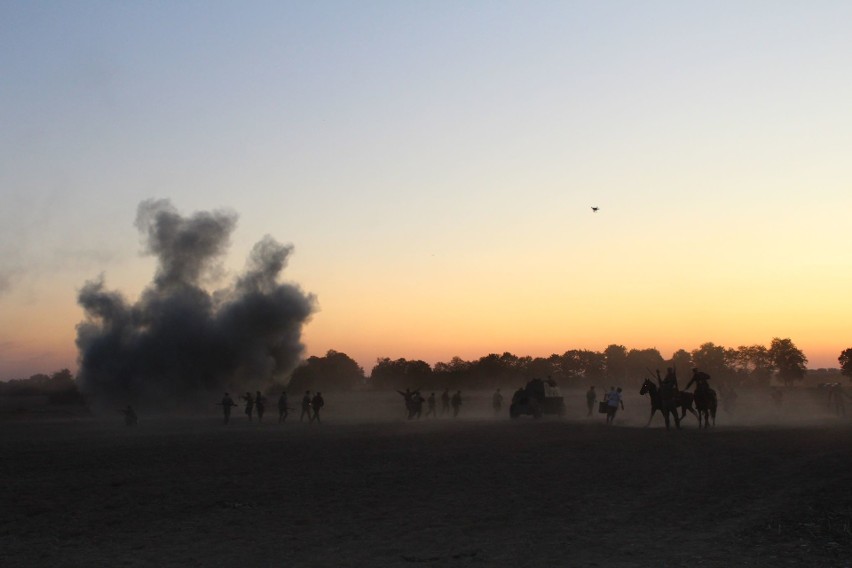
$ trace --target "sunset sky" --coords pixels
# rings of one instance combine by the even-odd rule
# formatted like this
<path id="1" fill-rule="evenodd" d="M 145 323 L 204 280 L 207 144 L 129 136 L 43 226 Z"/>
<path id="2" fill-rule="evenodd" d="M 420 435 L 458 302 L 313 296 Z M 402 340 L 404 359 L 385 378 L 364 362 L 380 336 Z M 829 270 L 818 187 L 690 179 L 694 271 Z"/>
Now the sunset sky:
<path id="1" fill-rule="evenodd" d="M 0 380 L 76 367 L 75 326 L 84 318 L 75 296 L 85 282 L 103 275 L 108 286 L 134 299 L 152 279 L 155 259 L 144 255 L 134 220 L 141 200 L 164 197 L 184 214 L 223 208 L 240 214 L 225 267 L 239 272 L 252 245 L 266 233 L 296 248 L 284 278 L 316 296 L 319 310 L 303 330 L 307 357 L 335 349 L 353 357 L 369 372 L 377 357 L 420 358 L 432 363 L 504 352 L 545 356 L 576 348 L 601 350 L 610 344 L 659 349 L 664 357 L 709 341 L 732 348 L 789 337 L 809 357 L 809 367 L 837 367 L 840 351 L 852 345 L 852 33 L 852 2 L 440 1 L 331 2 L 2 2 L 0 13 Z"/>

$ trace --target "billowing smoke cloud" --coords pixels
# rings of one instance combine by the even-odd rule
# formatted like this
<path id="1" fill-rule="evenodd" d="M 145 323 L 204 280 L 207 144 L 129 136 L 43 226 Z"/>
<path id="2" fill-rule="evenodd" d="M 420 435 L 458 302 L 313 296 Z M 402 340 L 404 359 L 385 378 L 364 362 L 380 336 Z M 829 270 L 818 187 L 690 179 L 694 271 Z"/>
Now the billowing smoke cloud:
<path id="1" fill-rule="evenodd" d="M 149 252 L 159 259 L 155 277 L 136 303 L 129 303 L 120 293 L 107 290 L 103 278 L 85 283 L 77 298 L 87 317 L 77 328 L 81 387 L 87 395 L 105 402 L 167 407 L 220 397 L 223 390 L 242 391 L 268 386 L 272 381 L 283 379 L 298 363 L 303 351 L 301 331 L 314 309 L 315 299 L 296 286 L 277 282 L 293 248 L 280 244 L 268 236 L 254 246 L 245 271 L 230 288 L 208 292 L 204 285 L 221 276 L 221 261 L 236 223 L 236 214 L 220 211 L 196 213 L 189 217 L 182 217 L 167 200 L 148 200 L 139 205 L 136 223 Z"/>

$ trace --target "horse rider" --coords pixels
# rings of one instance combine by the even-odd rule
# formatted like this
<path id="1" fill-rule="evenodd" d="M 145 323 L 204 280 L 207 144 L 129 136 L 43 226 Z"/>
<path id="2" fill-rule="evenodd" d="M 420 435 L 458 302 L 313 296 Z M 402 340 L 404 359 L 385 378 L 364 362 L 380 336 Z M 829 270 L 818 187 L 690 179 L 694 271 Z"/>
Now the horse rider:
<path id="1" fill-rule="evenodd" d="M 678 389 L 678 385 L 676 372 L 673 367 L 667 367 L 666 377 L 662 380 L 662 384 L 672 384 L 677 391 Z"/>
<path id="2" fill-rule="evenodd" d="M 696 392 L 710 390 L 708 382 L 710 378 L 708 374 L 698 370 L 697 368 L 693 368 L 692 371 L 693 375 L 686 387 L 687 390 L 694 382 L 696 386 L 695 390 Z"/>

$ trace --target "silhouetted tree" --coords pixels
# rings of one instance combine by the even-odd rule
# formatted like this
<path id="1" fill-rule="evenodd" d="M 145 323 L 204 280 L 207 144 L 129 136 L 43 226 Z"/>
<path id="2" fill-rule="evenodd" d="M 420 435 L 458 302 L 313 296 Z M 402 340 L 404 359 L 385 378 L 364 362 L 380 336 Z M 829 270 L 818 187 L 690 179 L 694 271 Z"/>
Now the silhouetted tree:
<path id="1" fill-rule="evenodd" d="M 554 374 L 555 371 L 553 361 L 548 358 L 536 357 L 527 365 L 526 374 L 528 379 L 536 378 L 543 379 Z"/>
<path id="2" fill-rule="evenodd" d="M 5 382 L 0 382 L 0 396 L 47 396 L 50 404 L 81 404 L 85 401 L 79 391 L 75 378 L 67 368 L 48 375 L 41 373 L 35 374 L 26 379 L 15 379 Z"/>
<path id="3" fill-rule="evenodd" d="M 634 381 L 640 382 L 646 378 L 653 378 L 648 375 L 649 371 L 653 373 L 658 369 L 664 369 L 665 365 L 665 361 L 657 349 L 651 348 L 647 349 L 631 349 L 628 353 L 626 359 L 626 364 L 628 376 Z"/>
<path id="4" fill-rule="evenodd" d="M 562 355 L 552 356 L 554 365 L 558 370 L 559 375 L 566 383 L 583 376 L 583 363 L 581 359 L 579 350 L 572 350 L 564 352 Z"/>
<path id="5" fill-rule="evenodd" d="M 692 367 L 692 359 L 690 353 L 683 349 L 679 349 L 674 352 L 668 366 L 672 366 L 678 374 L 678 377 L 684 378 L 690 376 L 690 371 Z"/>
<path id="6" fill-rule="evenodd" d="M 614 382 L 619 382 L 625 380 L 627 373 L 627 348 L 621 345 L 611 344 L 604 350 L 605 362 L 606 378 Z"/>
<path id="7" fill-rule="evenodd" d="M 789 338 L 782 339 L 774 337 L 769 349 L 769 354 L 772 365 L 778 372 L 778 377 L 787 385 L 794 381 L 802 380 L 805 376 L 807 359 L 802 351 L 797 348 Z"/>
<path id="8" fill-rule="evenodd" d="M 449 362 L 437 362 L 433 368 L 433 376 L 435 388 L 462 388 L 465 384 L 465 380 L 469 375 L 471 363 L 464 360 L 455 355 Z"/>
<path id="9" fill-rule="evenodd" d="M 729 366 L 730 356 L 724 347 L 718 346 L 711 342 L 707 342 L 691 352 L 691 357 L 693 365 L 702 371 L 717 379 L 727 379 L 735 374 L 734 370 Z"/>
<path id="10" fill-rule="evenodd" d="M 841 366 L 841 372 L 843 376 L 849 377 L 852 381 L 852 348 L 846 348 L 841 354 L 838 359 Z"/>
<path id="11" fill-rule="evenodd" d="M 752 345 L 750 346 L 741 346 L 737 348 L 737 364 L 740 369 L 745 372 L 751 382 L 758 384 L 767 384 L 772 374 L 772 362 L 767 348 L 762 345 Z"/>
<path id="12" fill-rule="evenodd" d="M 605 377 L 605 357 L 603 353 L 585 350 L 570 350 L 557 357 L 556 361 L 556 365 L 559 369 L 560 380 L 565 380 L 567 386 L 578 382 L 599 381 Z"/>
<path id="13" fill-rule="evenodd" d="M 365 380 L 364 371 L 355 361 L 345 354 L 330 349 L 324 357 L 310 357 L 294 370 L 287 388 L 297 393 L 304 390 L 323 391 L 350 390 L 364 384 Z"/>
<path id="14" fill-rule="evenodd" d="M 529 365 L 529 359 L 520 359 L 509 353 L 504 353 L 500 355 L 492 353 L 469 363 L 462 379 L 462 385 L 467 388 L 491 388 L 498 385 L 511 385 L 523 381 L 523 376 Z"/>
<path id="15" fill-rule="evenodd" d="M 605 377 L 606 359 L 604 353 L 588 350 L 580 350 L 580 359 L 582 363 L 584 377 L 588 381 L 597 381 L 601 380 Z"/>
<path id="16" fill-rule="evenodd" d="M 838 382 L 843 378 L 842 369 L 836 368 L 820 368 L 818 369 L 807 369 L 805 379 L 813 382 L 819 384 Z"/>
<path id="17" fill-rule="evenodd" d="M 371 371 L 369 383 L 370 387 L 376 389 L 401 389 L 406 388 L 415 389 L 431 387 L 432 370 L 428 363 L 421 360 L 407 360 L 403 358 L 394 361 L 388 358 L 379 358 Z"/>

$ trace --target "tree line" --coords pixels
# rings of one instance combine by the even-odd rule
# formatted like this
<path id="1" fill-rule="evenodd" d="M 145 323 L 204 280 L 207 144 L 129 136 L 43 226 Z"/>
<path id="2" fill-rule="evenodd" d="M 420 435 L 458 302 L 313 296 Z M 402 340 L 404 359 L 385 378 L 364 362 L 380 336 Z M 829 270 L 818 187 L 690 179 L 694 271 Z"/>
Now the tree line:
<path id="1" fill-rule="evenodd" d="M 416 389 L 489 389 L 499 387 L 516 388 L 532 378 L 551 377 L 564 387 L 584 387 L 590 384 L 612 383 L 626 386 L 640 382 L 658 369 L 674 367 L 682 379 L 688 379 L 692 368 L 697 367 L 718 381 L 734 385 L 766 386 L 773 377 L 788 385 L 801 381 L 807 373 L 823 375 L 825 382 L 837 380 L 836 370 L 807 371 L 807 356 L 788 338 L 774 338 L 769 346 L 753 345 L 728 348 L 708 342 L 690 351 L 679 349 L 667 360 L 655 348 L 629 349 L 622 345 L 611 344 L 602 351 L 570 350 L 547 357 L 518 356 L 511 353 L 491 354 L 469 361 L 456 357 L 447 362 L 438 362 L 433 366 L 422 360 L 378 358 L 369 375 L 350 356 L 330 349 L 325 356 L 307 358 L 293 372 L 287 388 L 292 392 L 311 390 L 329 391 L 361 389 L 377 390 Z M 48 396 L 51 403 L 82 403 L 74 375 L 67 368 L 50 374 L 35 374 L 28 378 L 0 382 L 0 396 Z M 838 357 L 841 375 L 852 379 L 852 348 L 847 348 Z"/>
<path id="2" fill-rule="evenodd" d="M 456 356 L 447 362 L 439 362 L 432 366 L 421 360 L 378 358 L 369 375 L 346 354 L 332 350 L 323 357 L 310 357 L 293 372 L 289 387 L 293 390 L 343 390 L 362 388 L 377 390 L 396 389 L 476 389 L 502 387 L 516 388 L 532 378 L 551 377 L 564 387 L 580 387 L 601 382 L 625 385 L 639 383 L 658 369 L 664 372 L 667 367 L 674 367 L 681 379 L 689 379 L 692 368 L 699 368 L 717 381 L 735 386 L 743 385 L 766 386 L 773 377 L 787 385 L 802 381 L 807 373 L 807 356 L 788 338 L 774 338 L 769 345 L 749 345 L 730 348 L 708 342 L 690 351 L 679 349 L 667 360 L 656 348 L 630 349 L 622 345 L 611 344 L 602 351 L 570 350 L 547 357 L 518 356 L 511 353 L 490 354 L 469 362 Z M 839 358 L 842 374 L 852 379 L 852 348 L 843 351 Z"/>
<path id="3" fill-rule="evenodd" d="M 75 378 L 69 369 L 63 369 L 50 375 L 39 373 L 33 375 L 26 379 L 15 379 L 0 383 L 0 396 L 9 397 L 42 396 L 48 396 L 48 402 L 52 404 L 74 404 L 82 402 L 82 398 L 78 390 Z"/>

